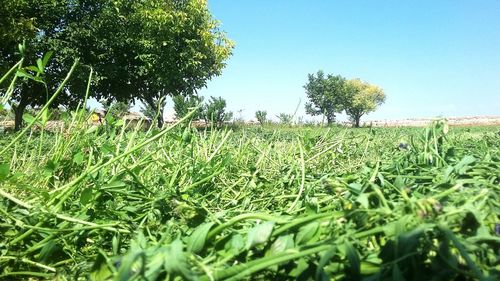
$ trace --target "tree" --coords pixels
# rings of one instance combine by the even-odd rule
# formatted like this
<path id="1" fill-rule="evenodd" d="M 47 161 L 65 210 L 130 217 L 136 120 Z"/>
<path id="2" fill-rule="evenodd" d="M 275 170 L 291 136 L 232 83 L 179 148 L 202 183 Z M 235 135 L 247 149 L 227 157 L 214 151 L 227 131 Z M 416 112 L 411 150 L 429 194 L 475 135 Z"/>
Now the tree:
<path id="1" fill-rule="evenodd" d="M 183 96 L 179 95 L 174 97 L 173 96 L 174 107 L 175 113 L 177 118 L 181 118 L 185 116 L 195 108 L 200 105 L 203 101 L 203 98 L 198 96 Z M 202 117 L 203 109 L 202 107 L 199 107 L 197 111 L 191 116 L 191 120 L 196 120 Z"/>
<path id="2" fill-rule="evenodd" d="M 306 103 L 306 113 L 313 115 L 324 115 L 327 119 L 328 124 L 331 124 L 335 121 L 336 113 L 340 113 L 344 110 L 343 106 L 346 97 L 345 84 L 346 79 L 340 75 L 334 76 L 329 74 L 325 76 L 324 71 L 318 71 L 316 75 L 312 74 L 308 74 L 308 83 L 304 86 L 309 102 Z"/>
<path id="3" fill-rule="evenodd" d="M 372 85 L 359 79 L 347 80 L 346 85 L 348 96 L 345 106 L 345 110 L 348 115 L 353 123 L 353 126 L 358 127 L 360 126 L 360 120 L 362 116 L 370 112 L 373 112 L 377 107 L 385 102 L 386 97 L 382 89 L 376 85 Z"/>
<path id="4" fill-rule="evenodd" d="M 256 111 L 255 116 L 258 122 L 262 125 L 264 125 L 267 121 L 267 112 L 262 110 L 258 110 L 260 111 Z"/>
<path id="5" fill-rule="evenodd" d="M 23 79 L 19 79 L 9 101 L 15 115 L 15 129 L 17 130 L 21 127 L 23 111 L 29 106 L 34 108 L 47 103 L 49 93 L 52 93 L 61 81 L 61 77 L 53 75 L 54 72 L 67 72 L 73 63 L 74 58 L 64 67 L 53 59 L 49 65 L 43 54 L 47 54 L 52 50 L 56 34 L 63 30 L 67 20 L 69 1 L 49 0 L 0 0 L 0 73 L 14 65 L 22 58 L 24 66 L 29 66 L 22 69 L 24 74 Z M 59 104 L 74 105 L 76 100 L 65 90 L 57 98 L 51 105 L 55 109 Z M 5 93 L 5 85 L 1 85 L 0 92 Z M 27 74 L 37 76 L 37 80 L 31 79 Z M 18 51 L 18 46 L 22 42 L 26 42 L 22 46 Z M 43 60 L 43 67 L 37 62 Z M 61 48 L 60 52 L 67 52 Z"/>
<path id="6" fill-rule="evenodd" d="M 221 97 L 214 97 L 212 96 L 209 101 L 205 106 L 205 119 L 206 121 L 216 125 L 216 126 L 221 127 L 223 123 L 231 120 L 233 115 L 232 112 L 226 112 L 226 100 Z"/>
<path id="7" fill-rule="evenodd" d="M 126 101 L 136 98 L 154 108 L 162 97 L 182 95 L 186 96 L 193 95 L 197 89 L 204 87 L 211 78 L 220 74 L 225 65 L 225 60 L 231 55 L 233 44 L 219 28 L 219 23 L 212 18 L 205 0 L 158 0 L 138 1 L 123 0 L 113 1 L 108 0 L 106 5 L 95 6 L 96 12 L 92 12 L 79 24 L 74 24 L 73 29 L 88 29 L 93 31 L 86 33 L 79 32 L 74 40 L 82 54 L 82 61 L 94 67 L 99 77 L 94 88 L 98 98 L 112 97 L 118 100 Z M 160 128 L 163 122 L 163 110 L 157 120 Z"/>
<path id="8" fill-rule="evenodd" d="M 281 124 L 288 125 L 290 125 L 292 123 L 293 119 L 293 115 L 291 114 L 283 113 L 279 113 L 281 114 L 277 115 L 278 119 L 279 119 Z"/>
<path id="9" fill-rule="evenodd" d="M 2 35 L 0 42 L 0 70 L 14 64 L 14 47 L 21 39 L 26 39 L 28 48 L 32 53 L 26 54 L 26 58 L 32 61 L 43 52 L 54 49 L 56 59 L 47 76 L 50 81 L 57 81 L 69 68 L 76 57 L 80 58 L 81 64 L 94 67 L 95 72 L 91 95 L 98 100 L 105 99 L 128 102 L 136 98 L 152 108 L 158 105 L 158 101 L 165 96 L 192 95 L 198 89 L 205 86 L 207 81 L 221 73 L 227 59 L 231 55 L 233 44 L 219 28 L 219 23 L 213 19 L 208 9 L 206 0 L 98 0 L 88 1 L 66 0 L 18 0 L 12 1 L 0 0 L 0 16 L 1 30 L 9 31 L 9 35 Z M 68 90 L 53 105 L 74 103 L 80 101 L 86 85 L 85 67 L 79 71 L 75 73 Z M 43 100 L 31 101 L 32 97 L 40 96 L 38 89 L 32 83 L 18 87 L 13 100 L 23 106 L 41 104 Z M 157 122 L 160 127 L 164 121 L 160 113 Z M 55 83 L 46 83 L 50 86 Z"/>

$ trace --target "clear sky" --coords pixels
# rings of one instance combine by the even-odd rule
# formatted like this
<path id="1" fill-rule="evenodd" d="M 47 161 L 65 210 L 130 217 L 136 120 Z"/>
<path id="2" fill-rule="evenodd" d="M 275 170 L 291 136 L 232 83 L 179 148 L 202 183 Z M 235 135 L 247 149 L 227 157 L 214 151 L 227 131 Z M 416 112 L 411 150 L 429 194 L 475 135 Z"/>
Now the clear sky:
<path id="1" fill-rule="evenodd" d="M 268 110 L 268 115 L 273 116 L 281 112 L 292 113 L 301 101 L 298 116 L 306 116 L 304 108 L 306 97 L 303 87 L 307 80 L 307 74 L 321 70 L 333 74 L 339 74 L 348 78 L 360 78 L 383 88 L 388 99 L 376 112 L 367 116 L 364 120 L 395 119 L 418 117 L 492 115 L 500 115 L 500 0 L 435 0 L 431 1 L 389 0 L 380 1 L 343 0 L 208 0 L 213 16 L 222 22 L 222 28 L 236 44 L 233 54 L 221 76 L 215 78 L 200 93 L 204 96 L 222 96 L 227 100 L 229 109 L 235 112 L 242 109 L 243 117 L 248 119 L 253 117 L 256 110 Z"/>

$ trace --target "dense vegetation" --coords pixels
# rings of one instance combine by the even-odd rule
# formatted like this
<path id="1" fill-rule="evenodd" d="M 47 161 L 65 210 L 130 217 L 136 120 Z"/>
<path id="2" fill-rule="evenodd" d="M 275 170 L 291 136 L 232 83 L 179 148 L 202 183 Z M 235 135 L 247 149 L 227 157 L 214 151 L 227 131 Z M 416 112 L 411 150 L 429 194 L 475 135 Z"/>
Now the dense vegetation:
<path id="1" fill-rule="evenodd" d="M 440 121 L 425 129 L 375 129 L 250 127 L 233 130 L 196 130 L 181 122 L 163 130 L 136 131 L 120 121 L 99 127 L 90 127 L 75 113 L 64 131 L 56 133 L 33 131 L 18 138 L 13 146 L 8 146 L 17 135 L 1 135 L 0 142 L 0 279 L 14 280 L 31 277 L 43 279 L 69 280 L 89 277 L 93 280 L 171 280 L 175 279 L 222 280 L 250 279 L 256 280 L 496 280 L 498 276 L 499 220 L 500 131 L 496 128 L 448 129 L 445 122 Z"/>
<path id="2" fill-rule="evenodd" d="M 9 102 L 15 113 L 16 129 L 20 128 L 24 110 L 28 107 L 43 106 L 72 67 L 75 58 L 80 58 L 80 67 L 74 69 L 73 79 L 67 82 L 66 89 L 52 103 L 52 108 L 61 105 L 74 109 L 82 101 L 90 66 L 94 69 L 93 90 L 90 95 L 98 100 L 117 101 L 128 103 L 140 101 L 152 111 L 163 110 L 162 102 L 166 96 L 188 95 L 205 86 L 208 80 L 220 74 L 232 52 L 233 44 L 219 27 L 220 23 L 208 11 L 207 0 L 18 0 L 0 0 L 0 71 L 2 75 L 16 63 L 28 75 L 43 74 L 40 80 L 19 79 L 9 96 Z M 49 64 L 45 59 L 38 61 L 44 52 L 54 54 Z M 158 126 L 162 127 L 163 119 L 157 118 Z M 5 92 L 6 85 L 0 85 L 0 92 Z M 26 46 L 18 50 L 18 44 L 24 42 Z"/>
<path id="3" fill-rule="evenodd" d="M 499 250 L 500 128 L 449 129 L 445 120 L 438 120 L 425 129 L 405 128 L 394 129 L 291 126 L 295 115 L 279 113 L 280 126 L 269 123 L 266 110 L 255 112 L 261 126 L 226 126 L 231 116 L 222 97 L 212 97 L 205 102 L 194 94 L 212 77 L 219 75 L 234 47 L 209 13 L 206 0 L 90 1 L 19 0 L 0 2 L 0 116 L 15 115 L 16 130 L 27 124 L 21 132 L 0 134 L 0 280 L 13 280 L 363 280 L 497 280 L 500 275 Z M 305 88 L 309 101 L 306 107 L 309 114 L 324 115 L 331 126 L 338 112 L 346 112 L 357 127 L 361 117 L 385 101 L 382 89 L 357 79 L 351 80 L 318 72 L 310 76 Z M 121 120 L 134 100 L 145 103 L 144 114 L 159 122 L 149 126 Z M 85 105 L 89 96 L 104 100 L 108 115 L 95 126 Z M 163 128 L 162 109 L 166 96 L 173 95 L 178 122 Z M 193 120 L 206 119 L 206 127 L 195 128 Z M 65 104 L 67 110 L 60 114 L 49 109 Z M 51 119 L 61 126 L 47 128 Z"/>

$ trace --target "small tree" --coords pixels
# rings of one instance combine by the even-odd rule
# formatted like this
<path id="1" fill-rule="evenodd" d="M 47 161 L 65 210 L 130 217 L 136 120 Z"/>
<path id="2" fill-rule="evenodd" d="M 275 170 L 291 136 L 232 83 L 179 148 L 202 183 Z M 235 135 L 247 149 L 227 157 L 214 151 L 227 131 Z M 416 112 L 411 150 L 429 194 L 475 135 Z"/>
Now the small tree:
<path id="1" fill-rule="evenodd" d="M 226 100 L 221 97 L 215 97 L 211 96 L 209 102 L 205 106 L 205 110 L 204 119 L 208 122 L 215 124 L 219 127 L 225 122 L 230 121 L 233 115 L 232 112 L 226 112 Z"/>
<path id="2" fill-rule="evenodd" d="M 262 110 L 258 110 L 260 111 L 256 111 L 255 116 L 258 121 L 261 125 L 265 124 L 267 121 L 267 112 Z"/>
<path id="3" fill-rule="evenodd" d="M 279 118 L 281 124 L 288 125 L 290 125 L 292 123 L 293 119 L 293 115 L 285 113 L 280 113 L 280 114 L 276 116 Z"/>
<path id="4" fill-rule="evenodd" d="M 325 76 L 324 71 L 318 71 L 316 75 L 312 74 L 308 74 L 308 83 L 304 86 L 309 102 L 306 103 L 306 113 L 313 115 L 322 115 L 326 116 L 328 124 L 332 124 L 335 120 L 336 114 L 342 112 L 344 108 L 345 98 L 346 98 L 345 83 L 346 79 L 340 75 L 334 76 L 329 74 Z"/>
<path id="5" fill-rule="evenodd" d="M 203 100 L 203 98 L 198 96 L 189 96 L 185 97 L 180 95 L 173 97 L 174 107 L 175 113 L 177 118 L 181 118 L 185 116 L 195 108 L 200 105 L 200 104 Z M 201 106 L 196 112 L 192 115 L 191 120 L 196 120 L 202 117 L 203 109 Z"/>
<path id="6" fill-rule="evenodd" d="M 354 127 L 360 127 L 360 120 L 362 116 L 370 112 L 374 112 L 377 107 L 385 102 L 386 97 L 382 89 L 376 85 L 372 85 L 359 79 L 353 79 L 346 82 L 346 87 L 348 95 L 348 99 L 346 99 L 345 106 L 345 110 L 347 114 L 352 122 Z"/>

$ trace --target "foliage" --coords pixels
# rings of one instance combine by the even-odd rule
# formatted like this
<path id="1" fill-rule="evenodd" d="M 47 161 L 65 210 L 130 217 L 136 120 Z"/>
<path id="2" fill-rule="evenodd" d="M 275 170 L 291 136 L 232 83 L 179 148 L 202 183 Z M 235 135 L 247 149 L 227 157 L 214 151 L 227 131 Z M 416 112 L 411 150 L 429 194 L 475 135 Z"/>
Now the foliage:
<path id="1" fill-rule="evenodd" d="M 359 127 L 360 123 L 360 118 L 364 115 L 375 110 L 377 107 L 385 102 L 385 95 L 382 89 L 376 85 L 372 85 L 359 79 L 353 79 L 346 82 L 346 86 L 348 94 L 348 98 L 346 100 L 345 110 L 348 115 L 353 123 L 354 127 Z"/>
<path id="2" fill-rule="evenodd" d="M 304 87 L 309 100 L 306 104 L 306 113 L 313 115 L 323 115 L 326 117 L 328 124 L 332 124 L 335 120 L 336 113 L 340 113 L 344 110 L 344 106 L 346 99 L 345 78 L 339 75 L 335 76 L 329 74 L 325 76 L 324 71 L 318 71 L 316 75 L 312 74 L 308 74 L 308 82 Z"/>
<path id="3" fill-rule="evenodd" d="M 292 124 L 293 120 L 293 115 L 291 114 L 284 113 L 280 113 L 280 114 L 276 116 L 280 121 L 281 124 L 288 125 Z"/>
<path id="4" fill-rule="evenodd" d="M 206 84 L 206 81 L 221 73 L 227 59 L 231 54 L 233 44 L 219 28 L 219 24 L 210 14 L 205 0 L 172 0 L 124 1 L 99 0 L 91 1 L 17 0 L 15 1 L 3 1 L 0 9 L 2 27 L 9 31 L 0 39 L 0 70 L 5 69 L 15 64 L 20 57 L 13 55 L 18 42 L 25 38 L 28 47 L 24 57 L 28 65 L 34 65 L 38 52 L 52 50 L 56 53 L 54 64 L 47 71 L 47 83 L 50 93 L 56 86 L 55 81 L 59 81 L 71 66 L 75 57 L 79 57 L 83 65 L 91 65 L 96 73 L 91 94 L 97 99 L 110 99 L 128 103 L 136 97 L 153 108 L 157 106 L 160 99 L 168 95 L 189 95 Z M 81 100 L 86 84 L 81 83 L 88 74 L 87 68 L 81 68 L 70 83 L 71 90 L 59 95 L 53 106 L 61 104 L 74 106 Z M 32 99 L 32 97 L 45 97 L 43 91 L 33 82 L 17 85 L 13 101 L 21 104 L 19 112 L 24 110 L 25 104 L 33 106 L 45 104 L 46 99 Z M 158 123 L 162 124 L 162 118 L 158 118 Z"/>
<path id="5" fill-rule="evenodd" d="M 262 110 L 259 110 L 255 112 L 255 116 L 258 122 L 262 125 L 265 125 L 263 124 L 267 123 L 267 112 Z"/>
<path id="6" fill-rule="evenodd" d="M 82 60 L 95 68 L 98 74 L 95 87 L 96 94 L 100 98 L 110 96 L 118 100 L 126 101 L 137 98 L 152 108 L 156 107 L 160 99 L 168 95 L 191 95 L 198 89 L 204 86 L 209 79 L 220 74 L 225 64 L 225 60 L 230 56 L 233 44 L 219 28 L 219 23 L 210 16 L 206 1 L 195 0 L 175 1 L 150 0 L 146 1 L 130 1 L 114 1 L 106 5 L 96 7 L 98 16 L 93 16 L 73 27 L 77 30 L 91 29 L 91 33 L 78 33 L 74 44 L 85 43 Z M 158 122 L 161 126 L 162 119 L 158 117 Z"/>
<path id="7" fill-rule="evenodd" d="M 233 116 L 232 112 L 226 112 L 226 100 L 221 97 L 214 97 L 212 96 L 205 106 L 204 113 L 204 119 L 208 122 L 212 123 L 218 127 L 221 127 L 223 123 L 231 120 Z"/>
<path id="8" fill-rule="evenodd" d="M 497 280 L 497 249 L 499 180 L 496 176 L 500 162 L 500 135 L 496 128 L 471 130 L 449 129 L 441 121 L 426 129 L 399 129 L 279 128 L 256 127 L 237 132 L 218 130 L 200 132 L 176 125 L 157 132 L 122 131 L 122 124 L 109 131 L 87 129 L 74 121 L 70 126 L 77 129 L 62 134 L 34 135 L 23 134 L 23 140 L 0 155 L 0 252 L 0 278 L 11 280 L 24 278 L 113 280 L 153 280 L 176 279 L 221 280 L 234 279 L 271 280 L 306 280 L 310 279 L 407 280 Z M 0 139 L 2 144 L 11 140 L 6 136 Z"/>
<path id="9" fill-rule="evenodd" d="M 199 107 L 197 111 L 191 116 L 192 120 L 200 119 L 203 115 L 203 107 L 200 106 L 203 101 L 203 97 L 197 96 L 186 96 L 188 97 L 180 95 L 173 97 L 174 108 L 177 118 L 181 118 L 185 116 L 193 110 L 198 107 Z"/>

